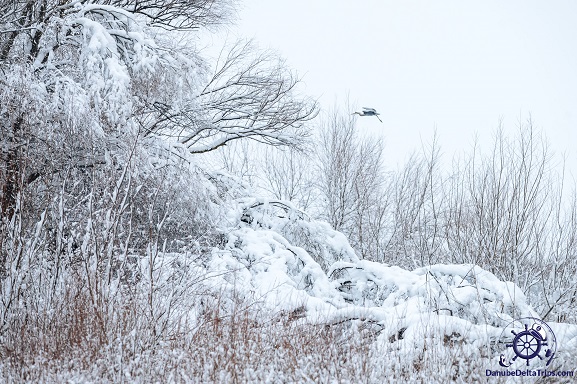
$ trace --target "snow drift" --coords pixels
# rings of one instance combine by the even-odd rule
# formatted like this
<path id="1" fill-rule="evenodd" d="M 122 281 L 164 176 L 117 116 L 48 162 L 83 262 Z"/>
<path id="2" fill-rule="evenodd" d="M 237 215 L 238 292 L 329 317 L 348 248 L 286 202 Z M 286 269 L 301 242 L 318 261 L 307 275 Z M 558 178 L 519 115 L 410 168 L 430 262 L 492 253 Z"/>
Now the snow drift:
<path id="1" fill-rule="evenodd" d="M 426 349 L 427 343 L 440 344 L 450 347 L 458 343 L 464 353 L 478 353 L 480 348 L 489 348 L 484 356 L 491 361 L 505 348 L 504 341 L 499 340 L 505 329 L 514 319 L 539 316 L 530 305 L 522 290 L 513 283 L 501 281 L 493 274 L 477 266 L 467 264 L 455 265 L 437 264 L 409 271 L 398 267 L 359 259 L 343 234 L 332 229 L 327 223 L 314 220 L 289 202 L 250 197 L 238 191 L 246 188 L 239 184 L 230 188 L 234 180 L 221 175 L 214 179 L 227 186 L 226 193 L 232 197 L 226 204 L 228 210 L 221 225 L 224 240 L 222 247 L 214 248 L 209 257 L 197 265 L 205 276 L 212 276 L 204 282 L 212 289 L 240 296 L 266 312 L 275 315 L 279 321 L 330 326 L 345 325 L 363 328 L 377 337 L 381 347 L 412 350 Z M 573 326 L 554 324 L 554 328 L 565 344 L 576 343 L 577 329 Z"/>

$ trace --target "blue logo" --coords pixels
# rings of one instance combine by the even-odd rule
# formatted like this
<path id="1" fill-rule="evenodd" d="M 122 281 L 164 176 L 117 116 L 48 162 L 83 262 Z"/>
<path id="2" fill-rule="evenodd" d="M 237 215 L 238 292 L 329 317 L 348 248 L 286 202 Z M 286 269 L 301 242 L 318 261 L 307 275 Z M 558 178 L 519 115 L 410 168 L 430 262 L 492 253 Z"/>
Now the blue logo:
<path id="1" fill-rule="evenodd" d="M 528 317 L 515 320 L 508 325 L 506 329 L 514 328 L 510 332 L 512 335 L 510 340 L 506 342 L 507 351 L 500 355 L 500 359 L 499 364 L 503 367 L 509 367 L 518 359 L 525 360 L 528 367 L 530 365 L 530 361 L 537 358 L 540 361 L 544 361 L 546 367 L 550 364 L 554 357 L 556 352 L 557 346 L 556 338 L 551 328 L 544 322 L 536 318 Z M 504 329 L 499 340 L 505 339 L 508 335 Z"/>

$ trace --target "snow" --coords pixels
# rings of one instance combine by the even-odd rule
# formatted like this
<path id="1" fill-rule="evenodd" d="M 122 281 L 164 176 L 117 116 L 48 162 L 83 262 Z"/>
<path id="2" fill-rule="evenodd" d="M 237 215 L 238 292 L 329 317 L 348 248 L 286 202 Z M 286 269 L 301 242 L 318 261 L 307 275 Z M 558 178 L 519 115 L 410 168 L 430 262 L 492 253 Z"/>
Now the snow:
<path id="1" fill-rule="evenodd" d="M 412 270 L 359 259 L 345 237 L 324 222 L 313 220 L 289 202 L 250 197 L 249 187 L 233 177 L 218 173 L 212 180 L 227 192 L 225 219 L 222 230 L 226 237 L 226 245 L 213 249 L 210 259 L 203 267 L 211 286 L 221 292 L 232 292 L 253 302 L 267 313 L 291 314 L 294 322 L 304 324 L 369 324 L 380 335 L 374 348 L 388 348 L 394 344 L 399 351 L 409 353 L 417 346 L 438 340 L 456 340 L 463 343 L 469 354 L 478 353 L 478 349 L 491 344 L 496 349 L 491 352 L 498 356 L 498 340 L 506 326 L 518 318 L 538 316 L 519 287 L 512 283 L 499 280 L 495 275 L 475 265 L 465 264 L 454 265 L 438 264 Z M 565 343 L 577 343 L 577 327 L 560 324 L 553 324 L 557 337 Z"/>

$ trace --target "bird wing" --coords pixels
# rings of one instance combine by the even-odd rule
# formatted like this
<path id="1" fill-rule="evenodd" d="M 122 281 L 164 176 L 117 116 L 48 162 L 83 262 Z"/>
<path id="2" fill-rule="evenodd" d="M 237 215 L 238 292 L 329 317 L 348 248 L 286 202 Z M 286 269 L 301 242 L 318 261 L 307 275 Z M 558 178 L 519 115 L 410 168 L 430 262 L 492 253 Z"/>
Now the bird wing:
<path id="1" fill-rule="evenodd" d="M 363 107 L 363 110 L 376 113 L 376 110 L 373 108 L 371 108 Z"/>

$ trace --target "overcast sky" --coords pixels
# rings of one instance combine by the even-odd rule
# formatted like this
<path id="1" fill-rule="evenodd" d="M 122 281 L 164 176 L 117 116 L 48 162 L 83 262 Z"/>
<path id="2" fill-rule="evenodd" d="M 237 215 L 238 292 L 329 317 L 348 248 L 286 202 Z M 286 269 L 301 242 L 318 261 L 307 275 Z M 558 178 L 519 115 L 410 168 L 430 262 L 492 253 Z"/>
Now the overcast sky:
<path id="1" fill-rule="evenodd" d="M 375 118 L 366 117 L 359 119 L 359 128 L 371 134 L 384 136 L 390 163 L 399 162 L 423 141 L 430 142 L 435 126 L 446 157 L 463 148 L 469 148 L 476 132 L 482 140 L 490 139 L 501 118 L 507 131 L 515 130 L 520 119 L 526 119 L 531 115 L 536 125 L 545 131 L 556 152 L 567 151 L 571 162 L 577 163 L 577 152 L 573 149 L 577 134 L 577 0 L 539 0 L 428 1 L 338 0 L 244 0 L 237 24 L 228 31 L 231 36 L 254 38 L 262 48 L 273 48 L 286 58 L 288 64 L 304 77 L 307 93 L 319 98 L 325 108 L 332 106 L 336 99 L 343 100 L 347 95 L 356 106 L 374 107 L 381 112 L 382 124 Z"/>

